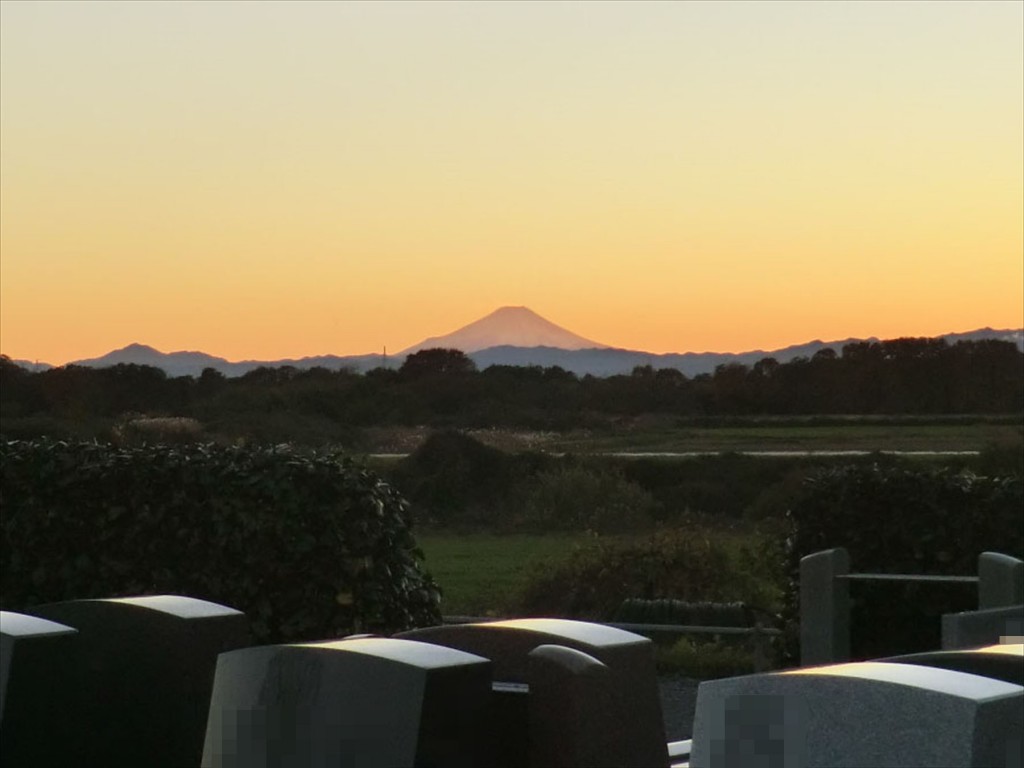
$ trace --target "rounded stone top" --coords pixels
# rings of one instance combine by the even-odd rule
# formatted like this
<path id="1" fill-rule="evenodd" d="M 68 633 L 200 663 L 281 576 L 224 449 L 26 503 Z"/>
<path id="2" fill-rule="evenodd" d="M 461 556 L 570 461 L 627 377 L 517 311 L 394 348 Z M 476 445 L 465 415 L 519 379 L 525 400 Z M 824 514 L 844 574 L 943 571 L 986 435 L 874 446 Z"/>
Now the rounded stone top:
<path id="1" fill-rule="evenodd" d="M 56 622 L 34 616 L 8 611 L 0 611 L 0 635 L 15 638 L 25 638 L 52 635 L 70 634 L 77 633 L 75 629 Z"/>

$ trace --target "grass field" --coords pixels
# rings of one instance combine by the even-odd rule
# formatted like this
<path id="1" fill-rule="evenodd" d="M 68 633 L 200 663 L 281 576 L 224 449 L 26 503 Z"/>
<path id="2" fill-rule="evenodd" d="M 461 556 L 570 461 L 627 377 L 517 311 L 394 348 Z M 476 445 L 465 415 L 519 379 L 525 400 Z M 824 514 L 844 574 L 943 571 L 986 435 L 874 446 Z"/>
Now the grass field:
<path id="1" fill-rule="evenodd" d="M 425 566 L 444 591 L 442 609 L 444 615 L 509 616 L 515 611 L 517 593 L 531 572 L 540 565 L 566 556 L 577 546 L 589 540 L 584 534 L 493 535 L 419 531 L 416 537 L 426 556 Z"/>
<path id="2" fill-rule="evenodd" d="M 545 448 L 552 451 L 583 453 L 614 452 L 703 452 L 754 451 L 980 451 L 992 444 L 1009 440 L 1020 433 L 1020 426 L 1009 424 L 977 423 L 925 424 L 904 423 L 896 424 L 831 423 L 823 424 L 767 423 L 755 425 L 702 427 L 679 427 L 674 429 L 626 431 L 609 434 L 597 433 L 561 436 L 550 440 Z"/>
<path id="3" fill-rule="evenodd" d="M 447 616 L 482 616 L 499 618 L 517 616 L 517 596 L 530 572 L 541 565 L 556 562 L 592 539 L 581 534 L 495 535 L 421 531 L 416 537 L 426 555 L 426 568 L 443 588 L 442 613 Z M 753 659 L 747 646 L 733 638 L 669 637 L 660 639 L 655 648 L 656 664 L 660 674 L 684 675 L 698 680 L 753 672 Z"/>
<path id="4" fill-rule="evenodd" d="M 719 424 L 666 423 L 667 419 L 659 417 L 649 422 L 642 420 L 594 429 L 563 432 L 498 429 L 467 430 L 467 434 L 483 443 L 512 452 L 528 450 L 580 454 L 634 452 L 686 453 L 691 452 L 824 451 L 909 451 L 978 452 L 997 444 L 1019 443 L 1024 425 L 1020 416 L 956 417 L 817 416 L 813 417 L 769 417 L 731 418 Z M 415 450 L 431 432 L 427 428 L 398 428 L 378 429 L 370 435 L 366 452 L 404 454 Z"/>

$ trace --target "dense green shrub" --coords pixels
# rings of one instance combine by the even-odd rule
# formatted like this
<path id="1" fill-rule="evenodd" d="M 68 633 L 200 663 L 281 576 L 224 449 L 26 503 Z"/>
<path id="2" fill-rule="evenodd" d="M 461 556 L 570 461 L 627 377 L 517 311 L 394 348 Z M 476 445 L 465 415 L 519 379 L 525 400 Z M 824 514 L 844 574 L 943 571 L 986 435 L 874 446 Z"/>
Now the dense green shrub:
<path id="1" fill-rule="evenodd" d="M 690 601 L 740 602 L 773 613 L 780 603 L 783 578 L 782 554 L 771 538 L 755 532 L 740 534 L 710 530 L 696 521 L 677 529 L 631 540 L 599 539 L 592 545 L 578 549 L 567 559 L 534 575 L 523 590 L 522 607 L 524 614 L 569 617 L 610 621 L 623 602 L 630 598 L 671 598 Z"/>
<path id="2" fill-rule="evenodd" d="M 851 571 L 949 575 L 976 575 L 978 557 L 982 551 L 997 551 L 1017 557 L 1024 555 L 1024 499 L 1021 476 L 983 477 L 964 470 L 915 468 L 904 466 L 853 465 L 821 471 L 808 479 L 790 510 L 787 612 L 791 631 L 790 654 L 796 656 L 800 557 L 825 549 L 844 546 L 851 556 Z M 940 614 L 977 608 L 977 589 L 971 585 L 879 582 L 852 583 L 851 588 L 852 654 L 857 659 L 940 647 Z"/>
<path id="3" fill-rule="evenodd" d="M 660 674 L 683 674 L 691 678 L 703 680 L 750 674 L 755 672 L 753 654 L 749 647 L 749 643 L 710 638 L 706 635 L 681 637 L 672 644 L 657 643 L 655 647 L 655 655 L 657 668 Z"/>
<path id="4" fill-rule="evenodd" d="M 978 470 L 980 474 L 1024 476 L 1024 429 L 1020 429 L 1014 434 L 989 444 L 981 452 L 977 460 Z"/>
<path id="5" fill-rule="evenodd" d="M 455 431 L 441 431 L 433 434 L 415 451 L 403 460 L 391 473 L 392 480 L 410 501 L 418 520 L 428 524 L 450 527 L 492 526 L 496 522 L 494 510 L 507 494 L 511 481 L 513 458 L 466 435 Z"/>
<path id="6" fill-rule="evenodd" d="M 606 461 L 554 456 L 533 452 L 512 454 L 493 448 L 455 430 L 433 433 L 423 444 L 389 473 L 392 480 L 410 500 L 418 521 L 438 527 L 498 531 L 583 531 L 614 532 L 635 531 L 649 527 L 656 502 L 642 487 L 626 478 L 619 467 Z"/>
<path id="7" fill-rule="evenodd" d="M 726 527 L 746 523 L 768 524 L 783 519 L 803 491 L 805 479 L 839 467 L 856 466 L 896 472 L 903 468 L 915 473 L 940 464 L 956 474 L 968 467 L 978 473 L 1019 463 L 1020 446 L 994 447 L 981 457 L 946 457 L 930 460 L 877 453 L 861 456 L 801 456 L 768 458 L 730 453 L 681 459 L 638 459 L 580 454 L 560 456 L 533 451 L 514 453 L 491 447 L 466 434 L 452 430 L 432 433 L 410 456 L 380 468 L 411 503 L 418 523 L 447 529 L 497 532 L 580 531 L 616 533 L 645 531 L 652 524 L 675 527 L 688 525 L 698 515 L 702 526 Z"/>
<path id="8" fill-rule="evenodd" d="M 692 602 L 669 598 L 650 600 L 639 598 L 631 598 L 622 603 L 613 618 L 617 622 L 631 623 L 672 624 L 706 626 L 745 627 L 753 626 L 758 619 L 757 612 L 742 602 Z"/>
<path id="9" fill-rule="evenodd" d="M 718 455 L 697 456 L 684 460 L 647 459 L 630 461 L 624 465 L 625 476 L 650 491 L 659 503 L 659 516 L 668 522 L 688 512 L 698 512 L 738 519 L 748 507 L 753 504 L 763 489 L 783 476 L 790 467 L 798 463 L 798 459 L 781 459 L 770 461 L 734 453 L 725 453 Z"/>
<path id="10" fill-rule="evenodd" d="M 655 503 L 653 497 L 637 484 L 628 481 L 616 467 L 595 463 L 585 464 L 561 461 L 555 466 L 527 479 L 515 489 L 511 515 L 518 529 L 546 531 L 593 531 L 603 533 L 631 532 L 650 527 Z"/>
<path id="11" fill-rule="evenodd" d="M 378 477 L 334 454 L 300 455 L 284 448 L 223 447 L 210 444 L 122 447 L 97 443 L 0 442 L 0 572 L 3 608 L 14 610 L 46 602 L 80 598 L 173 593 L 211 600 L 243 610 L 250 618 L 256 640 L 266 642 L 325 638 L 358 631 L 390 631 L 439 621 L 439 592 L 431 578 L 420 570 L 420 553 L 411 534 L 404 500 Z"/>

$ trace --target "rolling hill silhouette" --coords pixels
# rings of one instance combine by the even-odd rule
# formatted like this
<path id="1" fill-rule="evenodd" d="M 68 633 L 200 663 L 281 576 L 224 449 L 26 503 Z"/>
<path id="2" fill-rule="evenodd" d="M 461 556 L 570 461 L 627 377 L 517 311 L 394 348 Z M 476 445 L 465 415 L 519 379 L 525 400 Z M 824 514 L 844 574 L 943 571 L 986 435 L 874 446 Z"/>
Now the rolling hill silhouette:
<path id="1" fill-rule="evenodd" d="M 482 369 L 494 365 L 558 367 L 578 375 L 608 376 L 629 373 L 637 366 L 649 365 L 655 368 L 673 368 L 688 376 L 712 373 L 719 364 L 737 363 L 749 366 L 769 356 L 784 364 L 798 357 L 810 357 L 826 347 L 840 353 L 845 345 L 856 342 L 878 342 L 876 337 L 826 341 L 817 340 L 773 350 L 755 350 L 739 353 L 693 352 L 659 354 L 609 347 L 571 332 L 549 321 L 527 307 L 500 307 L 486 316 L 446 335 L 428 338 L 396 355 L 386 357 L 379 354 L 344 356 L 328 355 L 268 361 L 249 360 L 233 362 L 201 352 L 185 351 L 164 353 L 143 344 L 134 343 L 96 358 L 73 361 L 74 366 L 104 367 L 125 363 L 158 367 L 171 376 L 199 376 L 205 368 L 211 368 L 227 376 L 239 376 L 260 367 L 290 366 L 301 369 L 320 367 L 332 370 L 346 369 L 361 373 L 379 367 L 398 368 L 408 354 L 432 347 L 456 348 L 463 351 Z M 992 339 L 1011 342 L 1024 351 L 1024 330 L 983 328 L 971 332 L 946 334 L 940 337 L 951 343 Z M 47 364 L 13 359 L 15 364 L 32 371 L 40 371 L 52 367 Z"/>

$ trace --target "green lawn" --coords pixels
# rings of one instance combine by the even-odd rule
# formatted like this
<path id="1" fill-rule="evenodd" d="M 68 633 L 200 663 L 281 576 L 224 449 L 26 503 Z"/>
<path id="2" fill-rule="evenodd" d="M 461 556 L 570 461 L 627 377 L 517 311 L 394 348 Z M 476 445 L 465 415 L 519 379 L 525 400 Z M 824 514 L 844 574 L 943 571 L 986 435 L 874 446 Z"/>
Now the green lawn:
<path id="1" fill-rule="evenodd" d="M 762 424 L 741 426 L 685 427 L 603 433 L 570 433 L 550 439 L 545 446 L 546 450 L 580 453 L 625 452 L 660 452 L 795 451 L 891 450 L 903 451 L 980 451 L 992 444 L 1020 438 L 1020 426 L 1012 423 L 968 423 L 934 424 L 923 423 L 865 424 L 852 419 L 846 424 L 809 424 L 778 422 L 766 419 Z"/>
<path id="2" fill-rule="evenodd" d="M 575 547 L 591 540 L 584 534 L 524 534 L 502 535 L 420 531 L 416 537 L 426 555 L 426 567 L 444 590 L 442 609 L 444 615 L 511 617 L 519 614 L 516 608 L 517 593 L 532 569 L 544 563 L 550 563 L 569 555 Z M 699 637 L 659 643 L 656 649 L 656 664 L 660 673 L 703 679 L 753 672 L 752 656 L 744 643 L 728 638 L 722 641 Z"/>
<path id="3" fill-rule="evenodd" d="M 584 544 L 589 539 L 583 534 L 520 534 L 500 535 L 418 531 L 416 537 L 426 556 L 425 567 L 443 589 L 442 612 L 446 615 L 503 616 L 515 613 L 517 594 L 532 570 L 541 565 L 567 556 L 577 544 Z"/>
<path id="4" fill-rule="evenodd" d="M 980 451 L 996 444 L 1019 443 L 1023 424 L 1020 415 L 970 417 L 953 415 L 928 417 L 896 416 L 733 417 L 715 425 L 691 424 L 661 416 L 642 421 L 603 428 L 534 432 L 512 429 L 468 430 L 468 434 L 486 444 L 511 452 L 534 450 L 583 454 L 628 452 L 822 451 Z M 431 432 L 427 428 L 395 428 L 374 432 L 365 453 L 404 454 L 415 450 Z M 374 459 L 385 467 L 389 462 L 385 459 Z"/>

